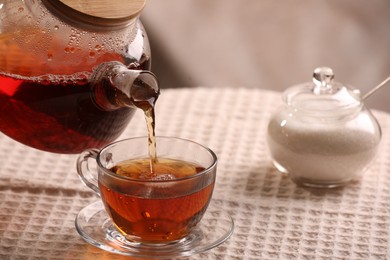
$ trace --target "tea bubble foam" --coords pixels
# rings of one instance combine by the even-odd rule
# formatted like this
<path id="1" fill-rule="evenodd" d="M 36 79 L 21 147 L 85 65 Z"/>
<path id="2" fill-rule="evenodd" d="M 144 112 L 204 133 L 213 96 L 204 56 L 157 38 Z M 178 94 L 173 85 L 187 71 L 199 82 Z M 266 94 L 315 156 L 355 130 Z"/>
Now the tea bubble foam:
<path id="1" fill-rule="evenodd" d="M 157 181 L 165 181 L 174 180 L 177 178 L 174 175 L 170 174 L 160 174 L 162 175 L 158 175 L 152 178 L 152 180 Z"/>

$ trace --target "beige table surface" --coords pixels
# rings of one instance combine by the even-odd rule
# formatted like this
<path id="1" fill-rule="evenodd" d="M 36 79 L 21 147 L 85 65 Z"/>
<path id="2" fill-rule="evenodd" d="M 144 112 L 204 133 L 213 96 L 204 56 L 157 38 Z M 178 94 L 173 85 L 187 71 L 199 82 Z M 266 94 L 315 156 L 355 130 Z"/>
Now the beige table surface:
<path id="1" fill-rule="evenodd" d="M 361 180 L 339 189 L 323 190 L 312 190 L 298 187 L 286 176 L 279 173 L 272 167 L 265 138 L 267 122 L 271 114 L 281 105 L 280 93 L 257 89 L 231 88 L 164 89 L 157 105 L 157 134 L 188 138 L 206 145 L 213 149 L 219 157 L 218 176 L 212 203 L 230 214 L 235 222 L 235 230 L 230 239 L 218 247 L 207 252 L 189 257 L 189 259 L 390 259 L 390 115 L 384 112 L 373 111 L 382 126 L 383 138 L 377 159 Z M 28 148 L 0 134 L 0 259 L 129 259 L 122 256 L 108 253 L 86 243 L 76 232 L 74 222 L 77 213 L 84 207 L 98 200 L 97 196 L 79 181 L 75 168 L 76 156 L 51 154 Z M 144 135 L 146 131 L 143 114 L 139 111 L 121 138 Z"/>

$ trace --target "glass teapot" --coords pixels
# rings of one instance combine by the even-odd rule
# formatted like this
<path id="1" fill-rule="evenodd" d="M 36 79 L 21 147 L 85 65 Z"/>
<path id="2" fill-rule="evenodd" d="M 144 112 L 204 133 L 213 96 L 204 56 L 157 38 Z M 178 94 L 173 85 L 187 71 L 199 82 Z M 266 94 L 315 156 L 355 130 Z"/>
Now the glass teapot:
<path id="1" fill-rule="evenodd" d="M 78 153 L 87 148 L 100 147 L 116 139 L 124 130 L 137 108 L 147 103 L 154 104 L 159 94 L 157 79 L 150 71 L 150 49 L 146 33 L 139 19 L 139 15 L 145 4 L 145 0 L 93 1 L 63 0 L 15 0 L 0 2 L 0 131 L 23 144 L 45 151 L 60 153 Z"/>

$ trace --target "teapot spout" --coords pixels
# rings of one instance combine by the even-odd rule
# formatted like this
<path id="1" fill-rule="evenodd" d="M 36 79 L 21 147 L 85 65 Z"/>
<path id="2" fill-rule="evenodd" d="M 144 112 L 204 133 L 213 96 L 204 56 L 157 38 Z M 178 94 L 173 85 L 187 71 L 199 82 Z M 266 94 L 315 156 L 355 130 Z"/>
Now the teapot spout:
<path id="1" fill-rule="evenodd" d="M 160 93 L 160 90 L 157 78 L 152 72 L 144 70 L 136 70 L 128 69 L 126 66 L 119 62 L 108 62 L 100 65 L 95 69 L 91 77 L 91 81 L 93 88 L 93 99 L 99 108 L 109 111 L 118 109 L 122 107 L 136 107 L 144 110 L 154 105 Z"/>

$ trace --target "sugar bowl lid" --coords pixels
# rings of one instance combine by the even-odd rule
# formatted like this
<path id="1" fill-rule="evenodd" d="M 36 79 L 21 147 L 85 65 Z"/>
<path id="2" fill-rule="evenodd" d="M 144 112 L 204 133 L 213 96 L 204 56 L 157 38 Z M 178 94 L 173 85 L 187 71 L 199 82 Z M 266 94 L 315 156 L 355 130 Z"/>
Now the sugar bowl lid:
<path id="1" fill-rule="evenodd" d="M 298 110 L 302 110 L 308 112 L 330 112 L 353 109 L 354 110 L 362 106 L 360 91 L 350 87 L 334 81 L 334 74 L 332 69 L 327 67 L 319 67 L 314 70 L 312 82 L 305 83 L 288 88 L 283 94 L 282 98 L 286 104 Z"/>

